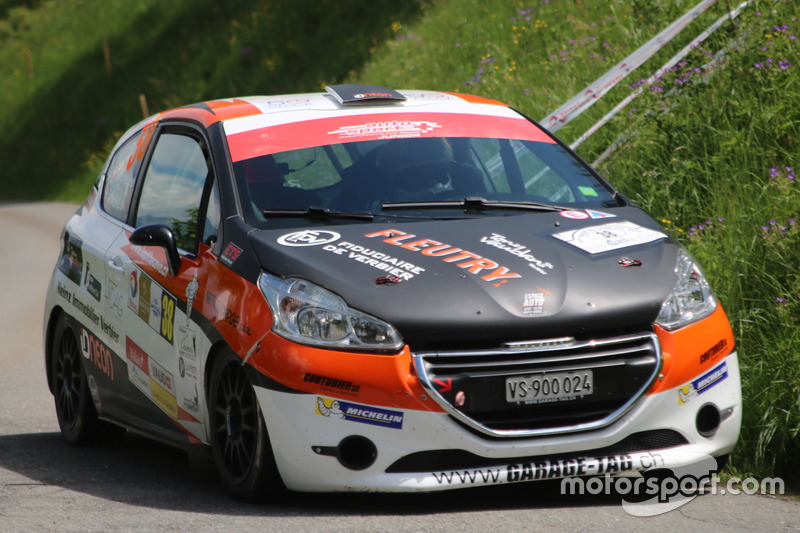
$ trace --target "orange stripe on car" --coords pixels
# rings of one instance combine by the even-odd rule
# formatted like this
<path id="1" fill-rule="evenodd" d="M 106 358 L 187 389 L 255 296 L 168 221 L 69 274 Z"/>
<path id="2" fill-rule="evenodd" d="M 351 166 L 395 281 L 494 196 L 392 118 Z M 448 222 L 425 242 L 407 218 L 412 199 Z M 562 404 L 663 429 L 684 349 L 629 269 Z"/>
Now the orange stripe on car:
<path id="1" fill-rule="evenodd" d="M 718 306 L 714 313 L 705 319 L 693 324 L 671 332 L 656 325 L 655 330 L 661 345 L 663 358 L 663 365 L 660 377 L 647 393 L 650 394 L 658 393 L 681 386 L 707 371 L 733 351 L 735 344 L 732 330 L 727 317 L 721 305 Z"/>
<path id="2" fill-rule="evenodd" d="M 423 400 L 427 394 L 412 371 L 411 353 L 407 345 L 399 354 L 382 355 L 331 350 L 301 345 L 271 333 L 251 359 L 254 368 L 272 379 L 298 391 L 352 400 L 376 406 L 443 412 L 442 408 L 431 399 Z"/>

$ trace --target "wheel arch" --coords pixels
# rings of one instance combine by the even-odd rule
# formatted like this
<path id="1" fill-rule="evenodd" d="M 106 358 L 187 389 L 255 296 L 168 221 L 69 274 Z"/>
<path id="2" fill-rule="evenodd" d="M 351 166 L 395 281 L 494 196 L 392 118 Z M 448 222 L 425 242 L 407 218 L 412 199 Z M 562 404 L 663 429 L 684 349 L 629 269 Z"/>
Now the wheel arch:
<path id="1" fill-rule="evenodd" d="M 44 339 L 44 355 L 46 375 L 48 387 L 51 393 L 53 393 L 53 383 L 52 368 L 53 348 L 56 325 L 61 316 L 66 314 L 60 306 L 55 306 L 51 311 L 47 323 Z"/>
<path id="2" fill-rule="evenodd" d="M 225 340 L 218 340 L 210 348 L 205 362 L 203 374 L 203 390 L 207 401 L 210 397 L 210 382 L 211 376 L 214 366 L 221 355 L 227 350 L 235 351 Z"/>

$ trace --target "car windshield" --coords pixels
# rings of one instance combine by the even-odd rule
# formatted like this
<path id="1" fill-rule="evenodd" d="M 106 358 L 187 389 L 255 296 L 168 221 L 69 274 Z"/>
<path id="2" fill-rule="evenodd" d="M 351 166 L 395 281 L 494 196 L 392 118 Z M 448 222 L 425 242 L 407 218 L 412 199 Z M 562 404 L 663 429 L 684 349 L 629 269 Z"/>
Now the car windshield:
<path id="1" fill-rule="evenodd" d="M 248 222 L 258 227 L 269 227 L 276 219 L 291 218 L 294 225 L 301 224 L 303 212 L 340 219 L 342 223 L 354 223 L 353 213 L 367 213 L 382 217 L 420 218 L 439 217 L 475 216 L 520 214 L 525 206 L 535 210 L 537 204 L 573 209 L 593 209 L 617 206 L 612 189 L 560 145 L 553 142 L 483 137 L 423 137 L 351 142 L 309 147 L 256 156 L 234 162 L 234 168 L 242 197 L 251 209 L 245 209 Z"/>

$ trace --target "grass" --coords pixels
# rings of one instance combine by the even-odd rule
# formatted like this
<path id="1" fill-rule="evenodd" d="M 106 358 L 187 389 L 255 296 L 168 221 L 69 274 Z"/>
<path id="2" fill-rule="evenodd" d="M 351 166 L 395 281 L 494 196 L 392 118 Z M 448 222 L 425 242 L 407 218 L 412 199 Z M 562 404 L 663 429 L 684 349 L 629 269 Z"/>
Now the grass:
<path id="1" fill-rule="evenodd" d="M 602 2 L 587 0 L 421 0 L 403 2 L 310 0 L 290 2 L 183 0 L 85 0 L 81 2 L 0 0 L 0 162 L 0 198 L 82 200 L 118 132 L 142 117 L 138 95 L 145 95 L 151 112 L 197 100 L 246 94 L 315 91 L 327 84 L 354 81 L 403 88 L 429 88 L 482 95 L 506 101 L 535 119 L 540 120 L 696 4 L 698 0 L 633 0 Z M 800 195 L 794 169 L 800 169 L 800 25 L 793 0 L 758 0 L 691 52 L 680 65 L 645 90 L 631 105 L 579 147 L 579 154 L 591 162 L 617 141 L 619 147 L 599 165 L 600 172 L 652 214 L 701 262 L 733 324 L 743 373 L 744 414 L 742 437 L 729 467 L 737 476 L 782 477 L 792 486 L 800 487 L 800 317 Z M 728 8 L 721 0 L 641 68 L 558 134 L 570 143 Z M 710 76 L 703 73 L 712 55 L 738 39 L 739 45 Z M 111 50 L 112 70 L 106 70 L 103 44 Z M 29 78 L 25 57 L 32 57 L 33 75 Z"/>

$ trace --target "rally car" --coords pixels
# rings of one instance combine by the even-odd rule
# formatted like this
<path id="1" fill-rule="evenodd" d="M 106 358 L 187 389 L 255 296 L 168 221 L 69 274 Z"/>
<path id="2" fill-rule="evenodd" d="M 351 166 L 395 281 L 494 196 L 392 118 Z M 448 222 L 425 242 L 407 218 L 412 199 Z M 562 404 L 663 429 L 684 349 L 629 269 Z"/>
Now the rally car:
<path id="1" fill-rule="evenodd" d="M 702 455 L 726 457 L 738 439 L 741 417 L 739 365 L 730 323 L 696 262 L 671 236 L 546 130 L 505 104 L 471 95 L 339 84 L 322 93 L 216 100 L 165 111 L 136 124 L 119 139 L 85 203 L 67 223 L 46 300 L 44 338 L 47 378 L 64 438 L 75 445 L 118 439 L 127 429 L 183 448 L 208 447 L 225 487 L 238 499 L 263 500 L 281 491 L 425 491 L 599 474 L 630 475 L 687 464 Z"/>

